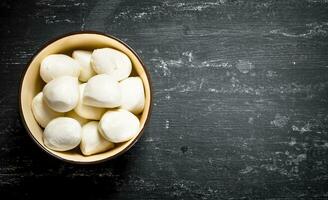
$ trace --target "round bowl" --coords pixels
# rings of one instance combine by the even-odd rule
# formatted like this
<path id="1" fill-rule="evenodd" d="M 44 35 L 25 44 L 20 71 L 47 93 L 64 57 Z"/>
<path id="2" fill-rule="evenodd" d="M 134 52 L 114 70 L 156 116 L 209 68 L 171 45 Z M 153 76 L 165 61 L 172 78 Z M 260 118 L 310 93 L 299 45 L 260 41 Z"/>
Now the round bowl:
<path id="1" fill-rule="evenodd" d="M 149 73 L 148 73 L 144 64 L 140 58 L 134 50 L 122 41 L 112 36 L 97 32 L 84 31 L 86 32 L 69 33 L 54 39 L 44 45 L 41 49 L 37 51 L 28 64 L 22 76 L 19 94 L 19 104 L 22 121 L 27 131 L 36 144 L 47 153 L 57 158 L 71 163 L 86 164 L 97 163 L 114 158 L 122 154 L 132 147 L 141 136 L 146 125 L 150 117 L 152 101 L 152 92 Z M 32 100 L 35 95 L 40 92 L 45 84 L 42 80 L 39 73 L 40 63 L 47 55 L 59 53 L 70 55 L 72 51 L 77 49 L 90 50 L 104 47 L 110 47 L 121 51 L 128 55 L 132 62 L 133 66 L 132 75 L 136 75 L 140 76 L 143 82 L 145 91 L 145 107 L 143 112 L 138 116 L 140 120 L 140 130 L 138 134 L 130 140 L 126 142 L 118 144 L 111 150 L 101 153 L 89 156 L 83 156 L 78 150 L 74 150 L 65 152 L 59 152 L 51 150 L 44 145 L 42 136 L 43 130 L 38 124 L 34 118 L 31 107 Z"/>

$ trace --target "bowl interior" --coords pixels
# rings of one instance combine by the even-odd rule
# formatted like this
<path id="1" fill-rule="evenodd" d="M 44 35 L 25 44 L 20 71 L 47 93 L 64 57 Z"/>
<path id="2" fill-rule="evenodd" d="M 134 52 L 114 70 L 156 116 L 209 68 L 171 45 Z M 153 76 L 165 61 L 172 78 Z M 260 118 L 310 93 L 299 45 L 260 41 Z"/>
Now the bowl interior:
<path id="1" fill-rule="evenodd" d="M 88 156 L 83 156 L 79 151 L 57 152 L 50 149 L 45 146 L 42 139 L 43 129 L 38 124 L 34 118 L 31 108 L 31 103 L 34 96 L 41 91 L 44 84 L 39 74 L 40 62 L 48 55 L 58 53 L 64 53 L 71 55 L 72 51 L 77 49 L 90 50 L 98 48 L 109 47 L 117 49 L 128 55 L 132 62 L 133 66 L 133 74 L 140 76 L 144 85 L 146 101 L 145 102 L 145 107 L 143 113 L 139 116 L 140 122 L 140 130 L 142 130 L 148 117 L 150 110 L 151 93 L 149 80 L 148 79 L 147 74 L 141 62 L 135 54 L 127 46 L 115 39 L 104 35 L 93 33 L 81 33 L 79 34 L 70 35 L 57 40 L 48 45 L 37 54 L 30 63 L 27 69 L 22 81 L 20 97 L 21 107 L 21 114 L 27 128 L 34 139 L 43 149 L 54 156 L 58 157 L 67 161 L 79 163 L 91 163 L 113 157 L 123 151 L 127 150 L 138 138 L 142 131 L 129 141 L 119 144 L 112 150 L 94 155 Z"/>

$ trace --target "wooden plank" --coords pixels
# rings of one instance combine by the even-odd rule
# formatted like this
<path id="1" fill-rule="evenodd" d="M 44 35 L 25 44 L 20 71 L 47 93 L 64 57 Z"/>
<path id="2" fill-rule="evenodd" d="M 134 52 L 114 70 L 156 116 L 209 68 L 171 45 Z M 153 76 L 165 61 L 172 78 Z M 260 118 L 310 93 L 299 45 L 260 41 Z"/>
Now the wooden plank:
<path id="1" fill-rule="evenodd" d="M 80 0 L 60 1 L 37 0 L 25 2 L 5 1 L 1 3 L 0 23 L 1 31 L 0 62 L 1 66 L 0 103 L 0 192 L 18 198 L 33 198 L 41 193 L 57 196 L 51 186 L 56 187 L 56 192 L 70 191 L 72 197 L 81 196 L 94 199 L 258 199 L 305 199 L 309 198 L 324 199 L 328 197 L 328 132 L 328 56 L 328 1 L 306 0 L 274 1 L 211 0 L 199 1 L 165 1 L 149 0 L 140 2 L 134 1 L 90 1 Z M 79 30 L 96 30 L 117 36 L 133 47 L 144 60 L 152 76 L 154 92 L 154 106 L 151 121 L 142 138 L 134 147 L 120 158 L 96 166 L 76 166 L 58 161 L 39 150 L 29 137 L 20 122 L 17 105 L 17 97 L 20 75 L 31 56 L 43 43 L 60 34 Z M 79 188 L 75 193 L 69 189 L 73 186 Z"/>

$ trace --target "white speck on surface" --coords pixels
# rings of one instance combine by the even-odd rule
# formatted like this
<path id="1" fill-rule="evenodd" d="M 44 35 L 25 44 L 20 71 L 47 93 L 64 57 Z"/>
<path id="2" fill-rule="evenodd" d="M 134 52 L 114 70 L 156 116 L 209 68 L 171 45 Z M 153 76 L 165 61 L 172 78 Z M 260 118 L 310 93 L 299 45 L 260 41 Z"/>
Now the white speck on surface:
<path id="1" fill-rule="evenodd" d="M 173 59 L 167 59 L 158 57 L 159 52 L 157 48 L 156 47 L 153 51 L 153 52 L 156 56 L 156 57 L 149 59 L 154 63 L 155 67 L 159 63 L 164 63 L 170 67 L 176 67 L 197 68 L 213 68 L 228 69 L 233 67 L 233 65 L 223 59 L 211 59 L 203 61 L 196 61 L 192 51 L 188 51 L 181 53 L 182 57 L 177 58 Z"/>
<path id="2" fill-rule="evenodd" d="M 278 76 L 276 75 L 278 74 L 274 71 L 271 70 L 267 71 L 266 76 L 266 77 L 271 78 Z"/>
<path id="3" fill-rule="evenodd" d="M 246 74 L 250 72 L 251 70 L 255 68 L 255 67 L 250 61 L 244 60 L 239 60 L 236 65 L 236 67 L 239 71 L 240 72 L 244 74 Z"/>
<path id="4" fill-rule="evenodd" d="M 327 148 L 328 148 L 328 142 L 326 142 L 320 147 Z"/>
<path id="5" fill-rule="evenodd" d="M 129 15 L 131 11 L 129 10 L 125 10 L 121 12 L 114 17 L 114 19 L 123 18 L 129 16 Z"/>
<path id="6" fill-rule="evenodd" d="M 306 31 L 302 33 L 293 33 L 287 30 L 276 29 L 269 32 L 272 34 L 281 35 L 286 37 L 297 38 L 311 38 L 319 36 L 327 36 L 328 32 L 328 22 L 318 23 L 314 22 L 316 23 L 313 23 L 305 24 L 305 27 Z"/>
<path id="7" fill-rule="evenodd" d="M 260 165 L 261 170 L 262 169 L 265 169 L 267 171 L 277 171 L 278 169 L 278 167 L 276 165 L 272 164 L 262 164 L 264 165 Z"/>
<path id="8" fill-rule="evenodd" d="M 281 116 L 279 113 L 275 115 L 275 119 L 270 122 L 270 124 L 275 126 L 276 127 L 281 128 L 285 127 L 288 123 L 289 119 L 287 116 Z"/>
<path id="9" fill-rule="evenodd" d="M 152 58 L 154 59 L 150 59 L 153 63 L 154 61 L 155 68 L 158 65 L 165 65 L 166 67 L 170 66 L 171 67 L 180 67 L 184 64 L 182 60 L 181 59 L 175 60 L 166 60 L 159 58 Z"/>
<path id="10" fill-rule="evenodd" d="M 156 64 L 155 67 L 156 68 L 160 70 L 162 75 L 165 76 L 170 76 L 171 74 L 171 72 L 169 68 L 168 69 L 168 65 L 164 60 L 160 59 L 159 61 L 160 62 Z"/>
<path id="11" fill-rule="evenodd" d="M 176 11 L 182 11 L 180 12 L 187 11 L 192 11 L 197 12 L 202 11 L 206 9 L 213 9 L 217 8 L 226 2 L 226 0 L 218 0 L 220 1 L 210 2 L 205 2 L 201 1 L 197 2 L 191 2 L 183 3 L 179 2 L 175 3 L 164 2 L 163 5 L 163 6 L 170 7 L 174 8 Z"/>
<path id="12" fill-rule="evenodd" d="M 251 172 L 252 170 L 253 172 L 253 167 L 249 166 L 246 167 L 246 168 L 239 171 L 240 174 L 247 174 Z"/>
<path id="13" fill-rule="evenodd" d="M 143 18 L 148 14 L 145 12 L 140 12 L 142 13 L 137 13 L 134 17 L 134 19 L 139 19 Z"/>
<path id="14" fill-rule="evenodd" d="M 294 61 L 291 63 L 294 65 L 296 65 L 296 62 Z"/>
<path id="15" fill-rule="evenodd" d="M 291 146 L 293 146 L 297 143 L 295 138 L 293 137 L 292 137 L 290 142 L 288 144 Z"/>
<path id="16" fill-rule="evenodd" d="M 183 93 L 186 92 L 190 92 L 199 91 L 199 80 L 197 81 L 189 81 L 183 84 L 182 84 L 179 82 L 176 86 L 166 89 L 164 89 L 164 91 L 169 92 L 171 91 Z"/>
<path id="17" fill-rule="evenodd" d="M 82 18 L 81 31 L 85 30 L 85 17 Z"/>
<path id="18" fill-rule="evenodd" d="M 188 62 L 192 62 L 194 58 L 193 55 L 192 51 L 185 51 L 187 52 L 183 52 L 182 55 L 187 57 L 188 61 Z"/>
<path id="19" fill-rule="evenodd" d="M 294 164 L 298 165 L 299 163 L 305 160 L 306 160 L 307 157 L 306 154 L 301 154 L 299 155 L 293 160 Z"/>
<path id="20" fill-rule="evenodd" d="M 318 4 L 323 3 L 328 3 L 328 0 L 306 0 L 306 2 L 311 3 L 320 3 Z"/>
<path id="21" fill-rule="evenodd" d="M 208 91 L 214 93 L 218 93 L 219 91 L 217 89 L 213 88 L 209 88 Z"/>
<path id="22" fill-rule="evenodd" d="M 155 140 L 151 137 L 147 137 L 149 138 L 146 138 L 145 142 L 153 142 Z"/>
<path id="23" fill-rule="evenodd" d="M 214 111 L 216 106 L 216 104 L 212 104 L 208 106 L 207 109 L 209 112 Z"/>
<path id="24" fill-rule="evenodd" d="M 300 127 L 298 127 L 295 125 L 292 126 L 292 130 L 298 132 L 302 134 L 306 132 L 310 132 L 311 131 L 311 127 L 310 123 L 306 123 L 304 126 Z"/>
<path id="25" fill-rule="evenodd" d="M 167 94 L 165 97 L 166 100 L 170 100 L 171 98 L 170 94 Z"/>
<path id="26" fill-rule="evenodd" d="M 232 65 L 230 63 L 226 62 L 221 59 L 214 59 L 212 60 L 208 60 L 204 61 L 199 65 L 194 67 L 202 68 L 209 67 L 217 68 L 228 69 L 232 67 Z"/>
<path id="27" fill-rule="evenodd" d="M 166 63 L 171 66 L 178 67 L 180 67 L 184 64 L 182 60 L 181 59 L 181 58 L 177 60 L 168 60 Z"/>
<path id="28" fill-rule="evenodd" d="M 249 117 L 248 122 L 249 124 L 253 124 L 254 122 L 254 118 L 253 117 Z"/>
<path id="29" fill-rule="evenodd" d="M 142 54 L 144 52 L 140 49 L 138 49 L 136 50 L 138 54 Z"/>
<path id="30" fill-rule="evenodd" d="M 53 16 L 45 16 L 45 23 L 47 24 L 62 23 L 64 22 L 69 23 L 74 23 L 76 22 L 70 19 L 57 19 L 59 18 L 55 15 L 51 15 Z"/>
<path id="31" fill-rule="evenodd" d="M 201 90 L 204 84 L 205 80 L 206 79 L 202 78 L 200 83 L 199 86 L 199 90 Z"/>
<path id="32" fill-rule="evenodd" d="M 170 122 L 171 121 L 167 120 L 165 122 L 165 128 L 168 129 L 170 128 Z"/>

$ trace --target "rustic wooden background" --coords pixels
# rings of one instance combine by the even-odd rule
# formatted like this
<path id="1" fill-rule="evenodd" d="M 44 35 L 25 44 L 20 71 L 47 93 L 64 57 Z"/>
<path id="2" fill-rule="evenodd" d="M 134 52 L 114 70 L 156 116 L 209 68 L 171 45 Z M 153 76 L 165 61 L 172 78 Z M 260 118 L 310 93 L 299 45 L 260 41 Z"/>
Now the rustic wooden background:
<path id="1" fill-rule="evenodd" d="M 193 1 L 149 0 L 145 1 L 121 0 L 100 0 L 96 1 L 74 0 L 67 1 L 61 0 L 14 1 L 2 0 L 0 16 L 0 65 L 0 194 L 23 199 L 34 199 L 38 195 L 48 198 L 71 196 L 86 199 L 304 199 L 312 198 L 328 199 L 328 0 L 215 0 Z M 118 159 L 92 166 L 77 166 L 65 163 L 47 155 L 37 147 L 29 137 L 20 122 L 17 99 L 20 76 L 27 62 L 42 44 L 52 38 L 68 32 L 80 30 L 95 30 L 111 34 L 125 41 L 135 49 L 143 59 L 152 77 L 154 92 L 153 111 L 151 121 L 140 141 L 129 151 Z"/>

